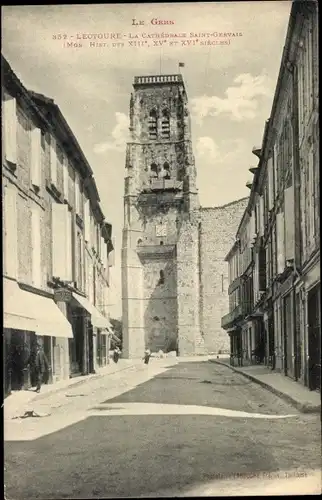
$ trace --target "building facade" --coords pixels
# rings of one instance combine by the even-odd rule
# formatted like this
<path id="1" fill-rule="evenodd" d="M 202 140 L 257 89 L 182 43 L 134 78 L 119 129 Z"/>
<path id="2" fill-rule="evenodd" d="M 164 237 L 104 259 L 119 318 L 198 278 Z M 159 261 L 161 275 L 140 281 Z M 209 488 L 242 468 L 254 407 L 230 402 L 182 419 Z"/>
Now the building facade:
<path id="1" fill-rule="evenodd" d="M 182 74 L 135 77 L 130 105 L 130 125 L 131 139 L 127 146 L 124 206 L 124 221 L 122 259 L 122 292 L 124 341 L 123 352 L 126 357 L 140 357 L 147 346 L 153 351 L 166 351 L 177 350 L 180 355 L 198 354 L 214 350 L 226 350 L 228 342 L 220 326 L 220 309 L 228 301 L 223 287 L 227 281 L 226 273 L 222 269 L 222 260 L 236 229 L 236 223 L 245 205 L 244 199 L 226 207 L 205 210 L 200 207 L 196 180 L 196 169 L 192 147 L 188 100 Z M 217 239 L 212 235 L 218 230 Z M 216 300 L 222 300 L 220 308 Z M 216 264 L 210 266 L 212 259 Z"/>
<path id="2" fill-rule="evenodd" d="M 262 351 L 259 360 L 314 390 L 320 388 L 321 366 L 321 326 L 319 301 L 320 293 L 319 171 L 318 92 L 318 41 L 317 4 L 312 2 L 294 2 L 292 9 L 271 115 L 266 124 L 261 148 L 253 151 L 260 158 L 257 167 L 251 169 L 254 175 L 248 211 L 255 214 L 255 230 L 250 261 L 253 277 L 253 293 L 250 316 L 242 315 L 242 323 L 248 318 L 258 333 L 253 342 L 253 356 L 249 361 L 244 354 L 244 346 L 240 352 L 232 351 L 233 357 L 244 363 L 258 361 L 258 351 Z M 223 326 L 229 331 L 233 327 L 235 337 L 241 320 L 229 322 L 223 317 Z M 230 267 L 233 259 L 233 251 L 227 257 Z M 240 272 L 238 277 L 242 282 L 245 276 Z M 231 283 L 230 290 L 235 286 Z"/>
<path id="3" fill-rule="evenodd" d="M 28 367 L 28 359 L 34 348 L 36 341 L 42 342 L 50 367 L 47 381 L 54 382 L 78 374 L 85 374 L 95 371 L 97 360 L 108 360 L 108 339 L 97 347 L 97 341 L 103 333 L 106 339 L 110 326 L 106 309 L 108 298 L 110 257 L 113 247 L 111 240 L 111 225 L 105 222 L 99 203 L 99 198 L 92 171 L 64 117 L 53 100 L 27 90 L 19 80 L 4 57 L 2 57 L 3 82 L 2 89 L 3 119 L 2 123 L 3 235 L 4 329 L 4 347 L 6 363 L 5 377 L 6 393 L 33 384 L 32 373 Z M 97 355 L 105 347 L 105 355 Z"/>

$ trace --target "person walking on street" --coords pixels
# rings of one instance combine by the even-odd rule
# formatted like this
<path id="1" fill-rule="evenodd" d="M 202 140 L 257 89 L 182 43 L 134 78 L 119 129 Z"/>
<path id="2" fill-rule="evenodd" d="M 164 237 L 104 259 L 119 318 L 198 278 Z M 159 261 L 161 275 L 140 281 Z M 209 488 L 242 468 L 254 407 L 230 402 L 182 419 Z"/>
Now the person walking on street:
<path id="1" fill-rule="evenodd" d="M 121 352 L 121 351 L 118 346 L 114 349 L 113 357 L 113 361 L 116 363 L 118 362 Z"/>
<path id="2" fill-rule="evenodd" d="M 144 355 L 143 359 L 145 364 L 148 364 L 151 356 L 151 352 L 150 349 L 146 349 L 144 353 Z"/>
<path id="3" fill-rule="evenodd" d="M 43 376 L 46 371 L 49 367 L 49 364 L 46 356 L 41 345 L 42 344 L 37 343 L 36 346 L 36 351 L 33 365 L 36 381 L 36 392 L 40 393 L 42 382 L 43 384 Z"/>

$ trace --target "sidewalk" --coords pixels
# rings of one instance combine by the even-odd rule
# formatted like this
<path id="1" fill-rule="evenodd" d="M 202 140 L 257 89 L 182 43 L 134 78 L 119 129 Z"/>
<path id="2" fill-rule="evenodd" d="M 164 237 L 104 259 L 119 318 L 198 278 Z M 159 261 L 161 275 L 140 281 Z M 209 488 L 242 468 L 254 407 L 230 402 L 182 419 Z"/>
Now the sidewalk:
<path id="1" fill-rule="evenodd" d="M 254 382 L 259 384 L 291 404 L 303 413 L 320 413 L 321 409 L 321 395 L 317 392 L 308 390 L 307 388 L 282 374 L 271 370 L 267 367 L 260 365 L 254 365 L 243 367 L 234 367 L 230 365 L 230 359 L 228 358 L 219 360 L 213 358 L 208 361 L 229 367 L 230 369 L 243 375 Z"/>
<path id="2" fill-rule="evenodd" d="M 7 420 L 22 415 L 25 411 L 32 410 L 32 403 L 46 399 L 50 396 L 60 393 L 67 389 L 80 386 L 92 380 L 98 379 L 107 375 L 111 375 L 122 371 L 130 369 L 138 364 L 138 360 L 119 359 L 118 365 L 112 362 L 105 367 L 99 369 L 97 373 L 73 378 L 57 382 L 53 384 L 43 385 L 41 389 L 41 393 L 36 393 L 35 389 L 15 391 L 4 400 L 4 419 Z"/>
<path id="3" fill-rule="evenodd" d="M 5 411 L 4 426 L 4 441 L 30 441 L 60 431 L 65 428 L 73 425 L 91 416 L 91 411 L 105 402 L 133 389 L 173 367 L 177 364 L 177 360 L 161 359 L 152 360 L 147 366 L 142 360 L 123 360 L 113 367 L 113 372 L 105 369 L 99 376 L 83 377 L 83 381 L 76 384 L 69 384 L 57 391 L 48 391 L 31 399 L 27 402 L 23 401 L 17 411 L 17 405 L 10 414 L 9 405 Z M 34 418 L 22 418 L 25 412 L 29 413 L 24 417 L 36 417 Z"/>

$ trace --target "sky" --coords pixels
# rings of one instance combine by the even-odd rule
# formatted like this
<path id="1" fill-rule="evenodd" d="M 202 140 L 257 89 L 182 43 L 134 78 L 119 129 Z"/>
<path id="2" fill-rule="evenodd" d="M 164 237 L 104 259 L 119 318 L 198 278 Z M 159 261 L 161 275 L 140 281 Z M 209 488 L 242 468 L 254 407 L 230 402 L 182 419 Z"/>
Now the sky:
<path id="1" fill-rule="evenodd" d="M 178 62 L 185 63 L 181 70 L 187 91 L 192 124 L 192 142 L 197 171 L 197 182 L 201 207 L 219 206 L 248 195 L 249 191 L 244 184 L 253 177 L 248 169 L 256 164 L 256 158 L 251 152 L 253 147 L 261 144 L 265 121 L 269 118 L 285 39 L 291 5 L 290 0 L 272 1 L 181 3 L 25 6 L 2 6 L 2 52 L 18 76 L 26 87 L 54 99 L 69 124 L 93 170 L 106 220 L 112 224 L 115 241 L 115 265 L 110 273 L 112 278 L 110 315 L 118 319 L 121 315 L 121 256 L 126 142 L 128 138 L 129 106 L 134 76 L 179 73 Z M 160 38 L 161 34 L 176 35 Z"/>

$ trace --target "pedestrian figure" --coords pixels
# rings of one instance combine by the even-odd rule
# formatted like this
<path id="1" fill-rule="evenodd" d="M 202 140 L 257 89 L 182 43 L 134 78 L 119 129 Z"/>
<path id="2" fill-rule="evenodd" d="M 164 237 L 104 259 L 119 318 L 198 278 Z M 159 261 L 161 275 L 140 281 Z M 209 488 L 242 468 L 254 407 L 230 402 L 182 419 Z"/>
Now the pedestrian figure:
<path id="1" fill-rule="evenodd" d="M 148 364 L 151 356 L 151 351 L 148 349 L 146 349 L 144 353 L 144 355 L 143 359 L 145 364 Z"/>
<path id="2" fill-rule="evenodd" d="M 40 343 L 36 343 L 36 351 L 35 356 L 33 362 L 33 367 L 36 380 L 36 392 L 40 393 L 42 382 L 43 384 L 43 376 L 46 371 L 49 367 L 49 364 L 46 356 Z"/>
<path id="3" fill-rule="evenodd" d="M 121 352 L 122 351 L 118 348 L 120 347 L 116 347 L 114 350 L 113 355 L 113 360 L 116 364 L 118 362 Z"/>

